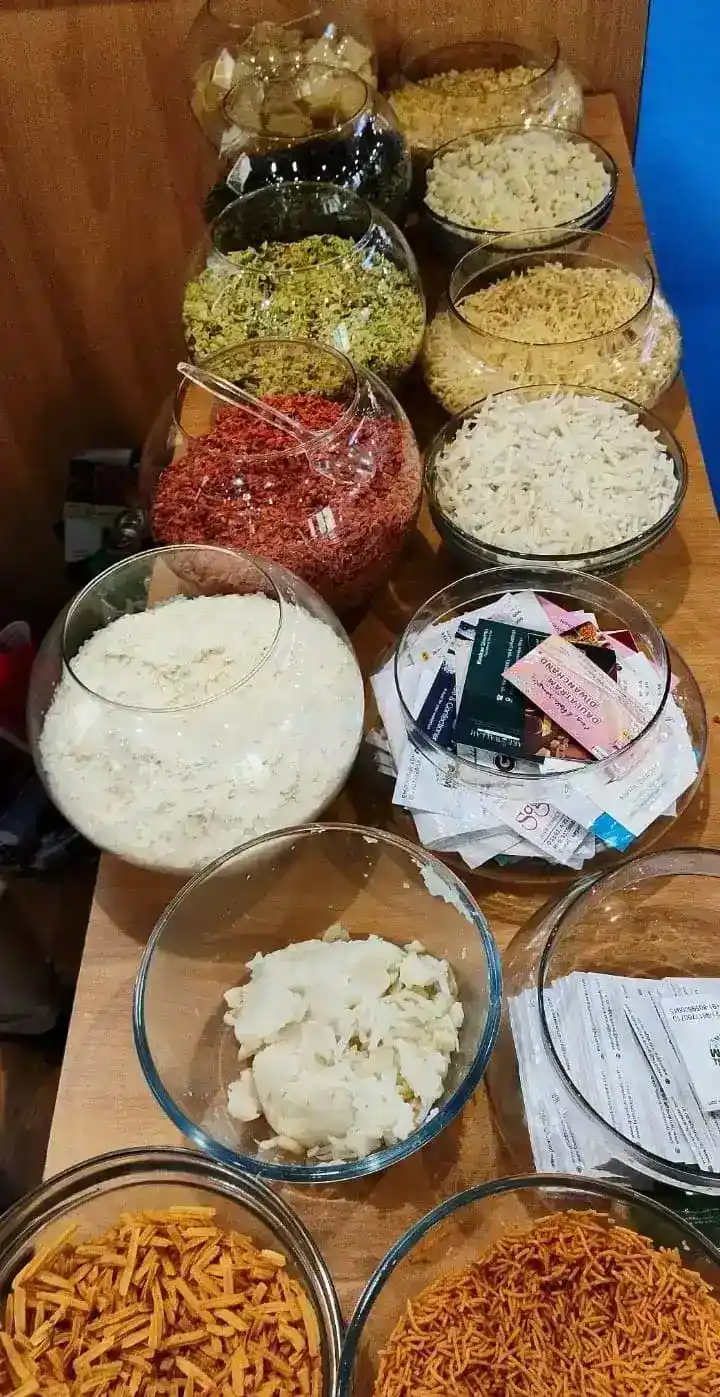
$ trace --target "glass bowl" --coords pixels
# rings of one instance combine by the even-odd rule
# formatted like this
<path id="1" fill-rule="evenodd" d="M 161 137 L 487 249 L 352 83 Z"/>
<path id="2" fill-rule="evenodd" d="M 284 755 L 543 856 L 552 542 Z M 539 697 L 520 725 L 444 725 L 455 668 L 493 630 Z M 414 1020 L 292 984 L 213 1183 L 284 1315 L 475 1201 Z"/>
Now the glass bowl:
<path id="1" fill-rule="evenodd" d="M 608 1108 L 595 1093 L 579 1083 L 563 1063 L 547 995 L 553 984 L 575 971 L 644 979 L 720 977 L 720 954 L 717 931 L 720 908 L 720 850 L 687 847 L 640 855 L 597 879 L 569 890 L 557 902 L 545 905 L 516 935 L 504 959 L 506 1004 L 527 990 L 536 1001 L 538 1014 L 537 1060 L 547 1065 L 561 1112 L 605 1172 L 630 1178 L 648 1188 L 650 1180 L 687 1192 L 720 1195 L 720 1168 L 705 1168 L 683 1161 L 682 1131 L 672 1159 L 646 1147 L 641 1101 L 633 1134 L 608 1118 Z M 513 1037 L 506 1008 L 500 1038 L 487 1079 L 498 1124 L 517 1164 L 533 1164 Z M 634 1089 L 636 1098 L 643 1098 L 642 1080 Z M 660 1116 L 660 1107 L 653 1101 L 653 1116 Z"/>
<path id="2" fill-rule="evenodd" d="M 273 186 L 239 197 L 215 221 L 193 257 L 184 297 L 183 317 L 189 353 L 199 359 L 252 338 L 308 339 L 332 346 L 391 383 L 411 367 L 420 349 L 425 323 L 425 303 L 416 260 L 404 236 L 393 223 L 358 194 L 329 184 L 300 183 Z"/>
<path id="3" fill-rule="evenodd" d="M 540 567 L 557 566 L 604 576 L 611 576 L 636 563 L 668 534 L 676 522 L 687 489 L 688 469 L 684 453 L 676 437 L 655 415 L 633 402 L 602 390 L 557 384 L 507 390 L 511 397 L 526 403 L 568 392 L 575 396 L 595 398 L 615 405 L 653 434 L 673 463 L 676 486 L 674 497 L 662 517 L 645 530 L 610 547 L 579 553 L 526 554 L 486 541 L 462 527 L 443 504 L 442 483 L 439 479 L 439 463 L 443 452 L 453 441 L 465 422 L 476 417 L 490 399 L 482 400 L 455 417 L 438 432 L 425 453 L 425 489 L 432 520 L 448 549 L 464 569 L 479 570 L 487 567 L 512 566 Z"/>
<path id="4" fill-rule="evenodd" d="M 580 84 L 562 59 L 557 39 L 539 26 L 525 25 L 525 33 L 514 32 L 512 39 L 485 33 L 466 36 L 462 42 L 447 41 L 447 25 L 439 22 L 417 30 L 401 47 L 398 58 L 398 74 L 390 96 L 398 121 L 414 153 L 425 159 L 443 142 L 472 130 L 501 125 L 538 124 L 578 128 L 583 118 L 583 98 Z"/>
<path id="5" fill-rule="evenodd" d="M 357 192 L 395 220 L 403 217 L 412 181 L 412 167 L 409 153 L 389 104 L 358 74 L 317 64 L 269 80 L 256 77 L 243 80 L 228 93 L 223 106 L 226 122 L 221 144 L 219 178 L 205 199 L 205 216 L 210 221 L 240 194 L 248 194 L 269 185 L 303 182 L 331 183 Z"/>
<path id="6" fill-rule="evenodd" d="M 4 1304 L 13 1280 L 32 1254 L 43 1250 L 67 1225 L 76 1225 L 79 1240 L 87 1241 L 115 1225 L 121 1213 L 128 1211 L 167 1210 L 174 1207 L 213 1206 L 219 1226 L 248 1235 L 258 1247 L 282 1252 L 287 1257 L 288 1273 L 304 1287 L 313 1308 L 319 1328 L 323 1370 L 322 1397 L 331 1397 L 337 1376 L 342 1330 L 341 1313 L 331 1275 L 312 1237 L 286 1202 L 257 1180 L 192 1151 L 179 1149 L 137 1149 L 97 1156 L 52 1177 L 0 1217 L 0 1298 Z"/>
<path id="7" fill-rule="evenodd" d="M 423 217 L 434 246 L 441 259 L 452 265 L 472 248 L 503 235 L 519 252 L 537 249 L 538 244 L 553 247 L 574 239 L 582 232 L 601 229 L 611 214 L 616 197 L 619 174 L 615 161 L 603 147 L 578 132 L 556 127 L 533 126 L 501 127 L 474 131 L 445 143 L 434 152 L 424 176 Z M 592 154 L 608 176 L 609 186 L 603 197 L 590 206 L 575 213 L 572 218 L 537 232 L 538 215 L 532 210 L 523 221 L 523 226 L 513 229 L 487 225 L 478 213 L 478 220 L 471 223 L 439 211 L 429 200 L 433 179 L 438 169 L 449 161 L 455 178 L 465 181 L 466 191 L 468 171 L 481 168 L 478 152 L 485 146 L 493 146 L 505 138 L 512 138 L 521 146 L 532 142 L 537 132 L 560 149 L 564 147 L 576 148 Z"/>
<path id="8" fill-rule="evenodd" d="M 42 644 L 31 677 L 27 722 L 36 766 L 56 806 L 89 841 L 136 864 L 180 874 L 192 872 L 243 840 L 282 826 L 290 817 L 315 818 L 337 796 L 354 762 L 362 734 L 364 705 L 362 679 L 349 639 L 328 607 L 307 585 L 282 568 L 237 551 L 192 545 L 147 551 L 120 562 L 92 581 L 57 619 Z M 171 608 L 183 605 L 188 625 Z"/>
<path id="9" fill-rule="evenodd" d="M 500 1014 L 501 988 L 499 957 L 484 916 L 458 878 L 436 860 L 402 839 L 355 825 L 332 824 L 293 828 L 235 850 L 190 882 L 167 908 L 149 940 L 136 982 L 133 1015 L 136 1048 L 149 1087 L 173 1124 L 213 1157 L 271 1179 L 303 1183 L 342 1182 L 372 1174 L 406 1158 L 438 1135 L 458 1114 L 480 1082 L 493 1047 Z M 260 1148 L 273 1134 L 262 1119 L 244 1124 L 230 1116 L 226 1105 L 227 1086 L 238 1076 L 237 1042 L 224 1021 L 224 992 L 247 979 L 246 963 L 255 955 L 319 937 L 339 922 L 353 938 L 376 934 L 403 947 L 419 937 L 430 954 L 446 958 L 454 971 L 465 1012 L 458 1050 L 452 1058 L 442 1098 L 425 1119 L 406 1139 L 359 1159 L 315 1163 L 276 1148 Z"/>
<path id="10" fill-rule="evenodd" d="M 250 23 L 245 0 L 207 0 L 194 19 L 186 41 L 191 107 L 200 127 L 214 146 L 219 146 L 227 124 L 222 107 L 229 92 L 244 79 L 257 75 L 263 78 L 290 69 L 301 71 L 310 63 L 321 63 L 359 73 L 368 83 L 376 83 L 377 59 L 375 40 L 370 19 L 358 3 L 330 3 L 308 8 L 301 0 L 264 0 L 261 21 Z"/>
<path id="11" fill-rule="evenodd" d="M 363 605 L 387 576 L 416 520 L 422 494 L 422 470 L 418 447 L 406 415 L 389 388 L 381 380 L 334 349 L 307 341 L 254 340 L 211 356 L 202 367 L 254 394 L 257 406 L 267 403 L 312 431 L 310 448 L 287 430 L 263 424 L 241 406 L 233 406 L 181 376 L 175 394 L 165 402 L 145 444 L 140 465 L 140 490 L 157 543 L 204 543 L 247 548 L 287 568 L 313 586 L 337 613 Z"/>
<path id="12" fill-rule="evenodd" d="M 678 739 L 671 716 L 676 704 L 683 717 L 696 768 L 693 780 L 676 800 L 674 812 L 661 811 L 631 845 L 634 853 L 659 839 L 691 802 L 702 780 L 707 750 L 707 720 L 702 695 L 690 670 L 642 607 L 608 581 L 588 574 L 548 567 L 532 568 L 495 568 L 463 578 L 436 593 L 417 610 L 398 641 L 389 663 L 385 655 L 379 668 L 391 667 L 400 735 L 427 764 L 445 790 L 461 792 L 462 807 L 449 809 L 454 822 L 465 826 L 453 835 L 432 837 L 435 851 L 453 858 L 463 847 L 456 836 L 487 828 L 487 820 L 476 821 L 484 796 L 511 801 L 516 823 L 532 834 L 539 818 L 556 818 L 568 803 L 567 770 L 543 772 L 525 763 L 520 770 L 512 759 L 491 753 L 473 762 L 428 735 L 418 719 L 426 659 L 443 639 L 441 627 L 508 594 L 531 590 L 570 610 L 593 611 L 601 629 L 633 633 L 638 648 L 655 671 L 652 690 L 644 695 L 649 717 L 646 728 L 613 757 L 596 760 L 572 771 L 573 809 L 599 774 L 611 788 L 632 789 L 640 767 L 651 788 L 671 759 L 675 767 Z M 569 878 L 571 869 L 543 856 L 541 846 L 532 857 L 524 846 L 519 855 L 502 851 L 487 859 L 475 857 L 459 866 L 512 884 Z M 571 866 L 588 875 L 619 862 L 627 848 L 616 847 L 617 831 L 603 819 L 594 830 L 594 853 L 585 850 Z M 421 770 L 409 774 L 417 798 Z M 390 819 L 399 819 L 407 813 L 392 805 Z M 432 794 L 423 789 L 422 802 Z"/>
<path id="13" fill-rule="evenodd" d="M 348 1326 L 342 1352 L 337 1397 L 371 1397 L 378 1374 L 378 1358 L 410 1301 L 423 1289 L 446 1274 L 466 1267 L 481 1253 L 509 1233 L 526 1229 L 554 1212 L 587 1210 L 606 1219 L 606 1225 L 630 1228 L 660 1247 L 676 1248 L 685 1266 L 697 1272 L 720 1300 L 720 1250 L 669 1209 L 630 1190 L 609 1183 L 567 1176 L 536 1175 L 499 1180 L 472 1187 L 442 1202 L 409 1230 L 391 1247 L 364 1290 Z M 531 1311 L 521 1312 L 517 1323 L 530 1322 Z"/>
<path id="14" fill-rule="evenodd" d="M 512 387 L 556 383 L 601 388 L 651 409 L 672 383 L 678 371 L 681 351 L 680 334 L 676 319 L 656 285 L 654 272 L 646 257 L 628 245 L 603 233 L 589 233 L 559 247 L 523 253 L 515 251 L 516 234 L 499 238 L 462 256 L 451 274 L 447 293 L 427 331 L 423 355 L 424 376 L 432 393 L 450 413 L 460 412 L 482 397 Z M 632 279 L 639 308 L 628 318 L 621 312 L 617 324 L 596 335 L 547 343 L 519 340 L 512 332 L 500 334 L 483 330 L 478 302 L 472 298 L 496 284 L 545 266 L 588 272 L 595 268 Z M 539 238 L 549 236 L 550 230 L 536 230 Z"/>

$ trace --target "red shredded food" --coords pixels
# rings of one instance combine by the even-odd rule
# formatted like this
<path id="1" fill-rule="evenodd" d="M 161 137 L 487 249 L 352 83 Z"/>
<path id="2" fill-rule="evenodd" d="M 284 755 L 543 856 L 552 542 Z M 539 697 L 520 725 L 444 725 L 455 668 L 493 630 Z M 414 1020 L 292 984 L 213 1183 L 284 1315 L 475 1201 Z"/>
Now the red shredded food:
<path id="1" fill-rule="evenodd" d="M 186 451 L 175 458 L 159 477 L 152 512 L 153 534 L 160 543 L 206 543 L 243 548 L 282 564 L 307 581 L 333 606 L 341 610 L 363 603 L 384 578 L 418 512 L 421 484 L 418 450 L 408 424 L 387 418 L 361 418 L 332 400 L 310 393 L 268 396 L 265 401 L 313 432 L 324 433 L 337 426 L 337 432 L 305 452 L 283 431 L 228 406 L 221 409 L 210 433 L 190 441 Z"/>
<path id="2" fill-rule="evenodd" d="M 382 1352 L 372 1397 L 691 1397 L 716 1397 L 720 1392 L 720 1300 L 698 1273 L 683 1264 L 677 1250 L 656 1247 L 645 1237 L 589 1211 L 552 1214 L 527 1229 L 502 1235 L 469 1266 L 442 1276 L 410 1300 Z"/>

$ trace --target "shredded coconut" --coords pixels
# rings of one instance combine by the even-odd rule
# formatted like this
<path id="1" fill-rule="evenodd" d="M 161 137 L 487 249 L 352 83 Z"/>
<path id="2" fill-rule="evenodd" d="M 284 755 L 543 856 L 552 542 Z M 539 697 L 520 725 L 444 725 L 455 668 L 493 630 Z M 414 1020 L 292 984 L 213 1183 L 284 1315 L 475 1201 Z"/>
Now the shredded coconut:
<path id="1" fill-rule="evenodd" d="M 408 1137 L 426 1117 L 441 1095 L 464 1015 L 448 962 L 429 955 L 417 941 L 403 948 L 374 935 L 353 939 L 334 926 L 324 938 L 298 943 L 249 961 L 250 981 L 227 992 L 225 1022 L 235 1031 L 241 1063 L 248 1064 L 228 1089 L 228 1113 L 244 1122 L 264 1117 L 275 1135 L 262 1145 L 307 1154 L 309 1159 L 336 1160 L 357 1159 Z"/>
<path id="2" fill-rule="evenodd" d="M 447 442 L 435 461 L 435 494 L 441 509 L 460 529 L 481 542 L 526 554 L 574 554 L 611 547 L 644 532 L 664 516 L 678 493 L 673 461 L 652 433 L 619 404 L 588 396 L 555 395 L 529 402 L 511 394 L 488 399 L 476 413 L 464 420 L 452 440 Z"/>
<path id="3" fill-rule="evenodd" d="M 314 819 L 339 790 L 354 760 L 363 728 L 363 687 L 354 654 L 330 626 L 296 606 L 282 605 L 262 595 L 219 595 L 175 600 L 113 621 L 86 641 L 72 661 L 73 676 L 65 672 L 49 709 L 39 744 L 52 796 L 66 816 L 88 839 L 136 863 L 183 873 L 195 869 L 249 839 L 277 828 Z"/>
<path id="4" fill-rule="evenodd" d="M 564 132 L 532 128 L 500 134 L 491 140 L 478 135 L 467 136 L 436 156 L 427 173 L 426 205 L 441 216 L 471 229 L 500 230 L 543 229 L 583 218 L 607 197 L 611 187 L 611 177 L 589 143 L 570 139 Z"/>

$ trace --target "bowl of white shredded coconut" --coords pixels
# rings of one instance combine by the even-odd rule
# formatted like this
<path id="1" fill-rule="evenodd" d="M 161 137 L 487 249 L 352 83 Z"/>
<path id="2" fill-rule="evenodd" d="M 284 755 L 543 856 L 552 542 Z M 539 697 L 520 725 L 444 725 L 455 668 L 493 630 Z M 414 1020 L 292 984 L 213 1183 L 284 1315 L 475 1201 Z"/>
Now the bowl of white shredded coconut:
<path id="1" fill-rule="evenodd" d="M 175 1125 L 212 1156 L 274 1179 L 300 1183 L 344 1181 L 383 1170 L 429 1143 L 455 1118 L 483 1077 L 498 1031 L 501 1001 L 500 959 L 485 917 L 457 876 L 431 855 L 397 836 L 355 825 L 327 824 L 295 827 L 239 848 L 194 877 L 169 906 L 150 937 L 134 990 L 134 1036 L 141 1065 L 152 1092 Z"/>
<path id="2" fill-rule="evenodd" d="M 426 222 L 437 251 L 451 264 L 471 248 L 505 233 L 518 250 L 555 246 L 585 231 L 601 229 L 613 210 L 619 177 L 617 165 L 610 154 L 601 146 L 578 132 L 550 126 L 509 126 L 473 131 L 446 143 L 435 151 L 426 171 L 423 204 Z"/>
<path id="3" fill-rule="evenodd" d="M 362 677 L 347 635 L 329 608 L 308 585 L 278 566 L 232 550 L 188 545 L 147 551 L 122 561 L 93 580 L 58 619 L 42 645 L 32 676 L 29 701 L 29 727 L 35 762 L 55 804 L 88 840 L 130 862 L 178 874 L 190 874 L 240 843 L 293 822 L 316 819 L 339 793 L 354 762 L 362 734 L 364 702 Z"/>
<path id="4" fill-rule="evenodd" d="M 598 389 L 547 385 L 512 389 L 483 398 L 447 423 L 429 446 L 425 460 L 425 485 L 431 516 L 446 545 L 464 566 L 476 568 L 518 564 L 562 566 L 599 575 L 612 575 L 634 563 L 668 534 L 679 513 L 687 486 L 687 464 L 680 443 L 659 418 L 636 403 Z"/>

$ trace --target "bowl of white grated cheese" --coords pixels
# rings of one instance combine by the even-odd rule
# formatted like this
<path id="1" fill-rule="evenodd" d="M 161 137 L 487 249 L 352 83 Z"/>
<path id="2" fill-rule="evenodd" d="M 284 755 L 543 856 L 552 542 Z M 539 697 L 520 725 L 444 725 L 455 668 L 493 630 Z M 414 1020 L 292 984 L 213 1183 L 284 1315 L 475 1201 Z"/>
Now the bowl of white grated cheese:
<path id="1" fill-rule="evenodd" d="M 487 921 L 459 879 L 437 859 L 399 837 L 355 825 L 325 824 L 298 827 L 246 844 L 196 876 L 169 906 L 152 934 L 139 971 L 134 998 L 134 1034 L 140 1062 L 151 1090 L 176 1127 L 215 1157 L 271 1178 L 301 1183 L 343 1181 L 383 1170 L 429 1143 L 456 1117 L 482 1079 L 498 1031 L 501 1000 L 500 961 Z"/>
<path id="2" fill-rule="evenodd" d="M 278 566 L 232 550 L 190 545 L 148 551 L 122 561 L 92 581 L 60 616 L 43 643 L 31 678 L 28 725 L 36 764 L 55 804 L 82 834 L 98 846 L 136 864 L 181 874 L 191 873 L 241 843 L 290 823 L 315 819 L 339 793 L 354 762 L 362 733 L 364 702 L 362 677 L 347 635 L 329 608 L 308 585 Z"/>
<path id="3" fill-rule="evenodd" d="M 554 565 L 610 577 L 638 560 L 668 534 L 678 516 L 687 487 L 687 466 L 683 450 L 672 432 L 654 414 L 635 403 L 599 389 L 550 385 L 507 390 L 481 399 L 442 428 L 428 448 L 425 459 L 425 486 L 431 517 L 448 548 L 466 569 L 523 564 L 537 567 Z"/>

